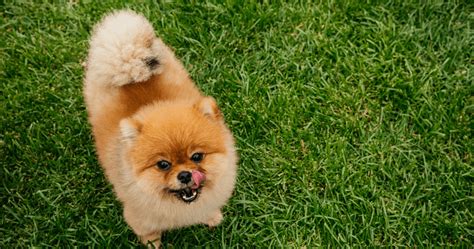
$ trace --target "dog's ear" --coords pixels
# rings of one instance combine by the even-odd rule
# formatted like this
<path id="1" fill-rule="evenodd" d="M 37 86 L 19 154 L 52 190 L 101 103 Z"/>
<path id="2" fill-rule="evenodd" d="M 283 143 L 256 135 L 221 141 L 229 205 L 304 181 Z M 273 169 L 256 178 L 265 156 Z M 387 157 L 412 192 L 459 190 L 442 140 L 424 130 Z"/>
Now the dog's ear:
<path id="1" fill-rule="evenodd" d="M 219 119 L 222 117 L 219 109 L 215 100 L 211 97 L 205 97 L 199 101 L 195 106 L 200 112 L 204 114 L 204 116 L 208 117 L 212 119 Z"/>
<path id="2" fill-rule="evenodd" d="M 127 118 L 120 121 L 119 128 L 120 126 L 121 137 L 122 141 L 123 141 L 129 144 L 135 141 L 136 137 L 138 136 L 141 131 L 142 127 L 141 123 L 135 119 L 131 118 Z"/>

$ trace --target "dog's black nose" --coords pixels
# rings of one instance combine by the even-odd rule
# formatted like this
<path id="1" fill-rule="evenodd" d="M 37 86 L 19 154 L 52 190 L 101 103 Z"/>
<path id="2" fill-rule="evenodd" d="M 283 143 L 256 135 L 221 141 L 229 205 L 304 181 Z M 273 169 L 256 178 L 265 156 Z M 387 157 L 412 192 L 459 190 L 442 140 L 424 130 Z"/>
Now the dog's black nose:
<path id="1" fill-rule="evenodd" d="M 192 177 L 192 173 L 188 171 L 183 171 L 179 173 L 177 177 L 180 182 L 186 184 L 190 182 Z"/>

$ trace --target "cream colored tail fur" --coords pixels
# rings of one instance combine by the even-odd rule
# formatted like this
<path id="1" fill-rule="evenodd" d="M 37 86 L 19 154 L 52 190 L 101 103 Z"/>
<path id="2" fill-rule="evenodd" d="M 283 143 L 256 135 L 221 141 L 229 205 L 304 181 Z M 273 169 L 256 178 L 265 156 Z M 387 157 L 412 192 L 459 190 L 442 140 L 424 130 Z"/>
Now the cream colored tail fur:
<path id="1" fill-rule="evenodd" d="M 86 82 L 89 84 L 99 84 L 113 86 L 121 86 L 132 83 L 144 81 L 150 78 L 152 75 L 161 73 L 162 68 L 160 63 L 163 52 L 164 45 L 161 40 L 156 37 L 152 26 L 143 16 L 128 10 L 122 10 L 106 17 L 95 27 L 91 39 L 86 71 Z"/>

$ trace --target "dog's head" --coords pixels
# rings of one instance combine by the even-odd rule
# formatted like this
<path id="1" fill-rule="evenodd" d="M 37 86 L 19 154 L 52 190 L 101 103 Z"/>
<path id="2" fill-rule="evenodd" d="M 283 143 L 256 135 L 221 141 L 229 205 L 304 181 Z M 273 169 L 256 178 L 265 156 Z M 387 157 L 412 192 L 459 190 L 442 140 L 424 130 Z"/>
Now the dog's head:
<path id="1" fill-rule="evenodd" d="M 125 159 L 129 162 L 135 182 L 143 191 L 159 195 L 163 198 L 171 198 L 189 203 L 195 201 L 202 192 L 214 190 L 220 178 L 226 175 L 225 171 L 232 170 L 229 166 L 234 160 L 233 142 L 229 132 L 224 123 L 223 118 L 213 98 L 206 97 L 195 103 L 162 102 L 153 104 L 145 108 L 132 117 L 121 121 L 120 126 Z"/>

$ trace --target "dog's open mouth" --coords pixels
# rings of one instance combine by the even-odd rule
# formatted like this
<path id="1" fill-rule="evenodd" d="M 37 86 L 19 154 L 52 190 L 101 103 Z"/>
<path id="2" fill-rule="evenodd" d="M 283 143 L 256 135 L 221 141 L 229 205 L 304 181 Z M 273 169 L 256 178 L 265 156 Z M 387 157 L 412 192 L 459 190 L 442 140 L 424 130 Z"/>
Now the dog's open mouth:
<path id="1" fill-rule="evenodd" d="M 172 193 L 178 197 L 178 198 L 187 203 L 190 203 L 197 199 L 200 193 L 203 186 L 203 184 L 206 180 L 206 175 L 202 172 L 197 170 L 193 170 L 192 173 L 192 186 L 189 186 L 181 189 L 173 190 L 169 190 L 170 193 Z"/>
<path id="2" fill-rule="evenodd" d="M 196 200 L 200 193 L 202 187 L 196 188 L 186 187 L 188 188 L 185 188 L 177 190 L 170 190 L 171 193 L 175 194 L 178 198 L 185 202 L 189 203 L 194 201 L 195 200 Z"/>

